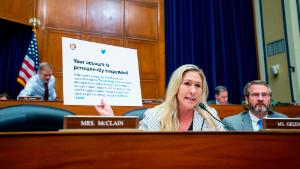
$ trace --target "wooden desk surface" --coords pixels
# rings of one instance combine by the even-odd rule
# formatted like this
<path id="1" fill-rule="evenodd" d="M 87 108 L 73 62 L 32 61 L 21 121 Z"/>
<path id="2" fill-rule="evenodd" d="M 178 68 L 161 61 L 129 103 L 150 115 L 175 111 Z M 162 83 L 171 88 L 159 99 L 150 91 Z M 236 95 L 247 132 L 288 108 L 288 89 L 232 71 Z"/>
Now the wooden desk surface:
<path id="1" fill-rule="evenodd" d="M 183 169 L 191 168 L 220 169 L 240 169 L 261 168 L 265 169 L 284 168 L 299 168 L 300 164 L 299 156 L 300 152 L 300 132 L 242 132 L 175 132 L 171 133 L 161 132 L 127 132 L 117 131 L 113 132 L 109 131 L 99 132 L 93 132 L 61 132 L 27 133 L 0 133 L 0 164 L 1 168 L 19 169 L 51 169 L 55 168 L 70 169 L 78 168 L 93 169 L 98 168 L 113 169 L 168 168 L 172 169 L 176 168 Z"/>
<path id="2" fill-rule="evenodd" d="M 62 101 L 23 101 L 11 100 L 7 100 L 5 101 L 0 101 L 0 108 L 10 106 L 22 104 L 28 104 L 43 105 L 48 106 L 55 107 L 71 111 L 78 115 L 97 115 L 96 111 L 94 107 L 95 106 L 88 106 L 68 105 L 64 105 Z M 220 118 L 222 119 L 229 116 L 245 111 L 241 105 L 237 104 L 233 105 L 212 105 L 217 111 L 219 115 Z M 144 103 L 143 106 L 114 106 L 112 107 L 115 113 L 115 115 L 123 115 L 124 113 L 134 109 L 146 108 L 150 108 L 155 106 L 159 104 L 155 103 Z M 276 106 L 274 109 L 275 111 L 280 112 L 285 114 L 289 117 L 296 117 L 300 116 L 300 106 L 295 106 L 291 105 L 289 106 Z"/>
<path id="3" fill-rule="evenodd" d="M 41 105 L 55 107 L 67 110 L 72 112 L 78 115 L 97 115 L 96 111 L 94 107 L 95 106 L 89 106 L 69 105 L 65 105 L 64 106 L 63 101 L 27 101 L 9 100 L 3 100 L 5 101 L 0 101 L 0 108 L 10 106 L 24 104 L 28 104 Z M 142 108 L 150 108 L 155 106 L 158 104 L 152 103 L 146 103 L 142 105 L 144 106 L 113 106 L 112 108 L 116 116 L 117 115 L 121 115 L 130 110 Z"/>

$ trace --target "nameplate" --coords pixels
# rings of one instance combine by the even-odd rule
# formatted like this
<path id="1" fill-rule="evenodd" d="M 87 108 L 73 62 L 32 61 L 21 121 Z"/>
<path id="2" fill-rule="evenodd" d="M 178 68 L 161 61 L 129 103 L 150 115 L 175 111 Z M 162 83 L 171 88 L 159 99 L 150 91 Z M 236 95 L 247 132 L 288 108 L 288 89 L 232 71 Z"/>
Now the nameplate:
<path id="1" fill-rule="evenodd" d="M 137 129 L 138 127 L 138 123 L 139 121 L 138 116 L 65 116 L 64 119 L 64 129 Z"/>
<path id="2" fill-rule="evenodd" d="M 267 119 L 263 119 L 263 123 L 264 129 L 300 129 L 300 119 L 294 118 L 265 118 Z"/>
<path id="3" fill-rule="evenodd" d="M 20 96 L 16 99 L 19 100 L 32 101 L 37 101 L 43 99 L 41 97 L 33 96 Z"/>

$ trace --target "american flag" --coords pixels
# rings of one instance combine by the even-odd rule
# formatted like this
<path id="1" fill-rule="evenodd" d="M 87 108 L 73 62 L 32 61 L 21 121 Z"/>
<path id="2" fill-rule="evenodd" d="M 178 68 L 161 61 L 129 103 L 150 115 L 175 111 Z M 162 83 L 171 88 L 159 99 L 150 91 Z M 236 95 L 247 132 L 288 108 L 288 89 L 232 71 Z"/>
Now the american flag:
<path id="1" fill-rule="evenodd" d="M 21 85 L 25 86 L 28 80 L 34 75 L 35 75 L 38 69 L 39 63 L 38 52 L 36 36 L 34 30 L 32 33 L 32 37 L 26 54 L 21 67 L 19 74 L 17 78 L 17 83 L 18 81 Z"/>

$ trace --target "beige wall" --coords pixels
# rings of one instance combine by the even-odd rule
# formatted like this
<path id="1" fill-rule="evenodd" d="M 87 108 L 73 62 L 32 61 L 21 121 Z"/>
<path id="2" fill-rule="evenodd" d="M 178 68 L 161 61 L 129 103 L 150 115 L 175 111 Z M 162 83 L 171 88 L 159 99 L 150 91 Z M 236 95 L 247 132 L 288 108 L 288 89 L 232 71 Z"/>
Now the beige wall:
<path id="1" fill-rule="evenodd" d="M 279 0 L 253 0 L 255 14 L 257 42 L 258 55 L 260 72 L 260 76 L 262 80 L 268 80 L 271 84 L 273 88 L 274 94 L 274 98 L 276 101 L 287 102 L 293 101 L 292 100 L 290 92 L 293 91 L 294 101 L 299 104 L 300 102 L 300 46 L 299 19 L 297 5 L 297 1 L 298 1 L 300 5 L 300 0 L 290 0 L 283 1 Z M 286 48 L 286 52 L 267 58 L 264 52 L 267 44 L 284 38 L 288 43 L 288 48 Z M 272 77 L 270 73 L 270 66 L 273 64 L 280 64 L 280 71 L 278 77 Z M 290 65 L 296 69 L 293 71 L 288 70 L 287 66 L 288 60 L 287 56 L 287 52 L 289 53 Z M 292 90 L 291 90 L 290 85 L 290 81 L 288 71 L 290 71 Z M 286 36 L 284 33 L 284 23 L 286 27 Z M 262 12 L 261 14 L 260 7 L 261 9 L 260 2 L 262 2 Z M 283 21 L 283 12 L 284 12 L 285 18 L 285 22 Z M 282 1 L 284 4 L 284 9 L 283 11 L 282 5 Z M 268 77 L 266 75 L 266 69 Z M 260 17 L 263 15 L 263 18 Z"/>
<path id="2" fill-rule="evenodd" d="M 270 56 L 266 58 L 267 76 L 269 82 L 272 87 L 273 91 L 273 98 L 275 101 L 286 102 L 290 102 L 291 98 L 290 81 L 288 71 L 289 71 L 288 67 L 287 52 L 281 53 L 276 55 Z M 265 49 L 269 43 L 283 39 L 285 39 L 284 28 L 284 24 L 282 11 L 281 0 L 262 0 L 263 28 L 264 28 L 263 33 L 264 33 Z M 275 64 L 279 64 L 279 73 L 277 76 L 273 76 L 270 71 L 270 67 Z M 261 70 L 265 72 L 265 69 Z"/>
<path id="3" fill-rule="evenodd" d="M 293 88 L 295 101 L 300 104 L 300 45 L 299 24 L 299 19 L 297 5 L 297 1 L 295 0 L 288 0 L 290 1 L 285 1 L 285 8 L 286 18 L 287 32 L 289 47 L 289 53 L 291 62 L 291 66 L 295 66 L 295 71 L 291 72 Z M 298 0 L 299 5 L 300 4 L 300 0 Z"/>

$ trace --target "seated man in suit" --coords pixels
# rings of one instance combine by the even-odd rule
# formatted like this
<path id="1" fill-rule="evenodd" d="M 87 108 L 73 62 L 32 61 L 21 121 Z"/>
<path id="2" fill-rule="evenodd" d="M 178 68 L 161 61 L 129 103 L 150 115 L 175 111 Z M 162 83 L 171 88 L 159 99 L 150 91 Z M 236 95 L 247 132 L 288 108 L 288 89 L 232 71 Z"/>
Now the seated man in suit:
<path id="1" fill-rule="evenodd" d="M 208 101 L 208 104 L 213 104 L 222 105 L 231 104 L 228 101 L 228 91 L 226 87 L 224 86 L 217 86 L 214 91 L 215 93 L 215 100 L 212 100 Z"/>
<path id="2" fill-rule="evenodd" d="M 239 114 L 224 118 L 223 122 L 229 125 L 233 128 L 238 131 L 257 131 L 261 129 L 262 129 L 262 118 L 287 118 L 287 116 L 283 114 L 272 111 L 272 100 L 271 102 L 272 91 L 270 85 L 263 81 L 259 80 L 255 80 L 246 84 L 244 88 L 244 94 L 246 106 L 248 106 L 249 110 L 247 112 L 243 112 Z M 226 129 L 230 130 L 228 127 Z"/>
<path id="3" fill-rule="evenodd" d="M 44 100 L 56 100 L 57 98 L 55 88 L 55 79 L 53 75 L 52 76 L 53 71 L 52 67 L 49 63 L 45 62 L 44 62 L 39 65 L 38 71 L 36 75 L 32 76 L 26 84 L 25 88 L 21 91 L 18 97 L 22 96 L 24 97 L 29 96 L 40 97 Z"/>

